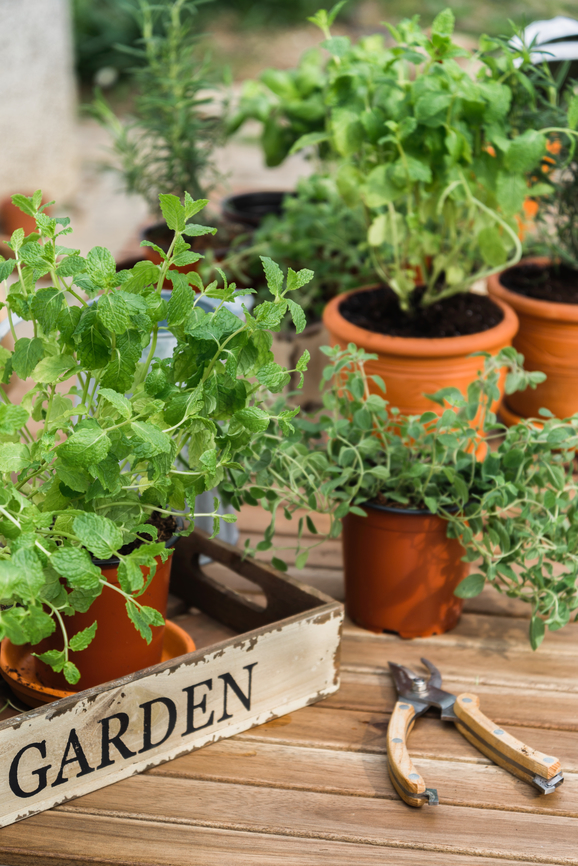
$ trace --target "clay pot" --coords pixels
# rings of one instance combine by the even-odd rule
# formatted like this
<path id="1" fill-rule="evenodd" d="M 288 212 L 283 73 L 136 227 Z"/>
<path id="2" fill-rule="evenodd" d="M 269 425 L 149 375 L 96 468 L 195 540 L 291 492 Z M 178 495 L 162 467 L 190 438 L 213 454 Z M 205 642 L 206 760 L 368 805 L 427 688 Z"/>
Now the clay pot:
<path id="1" fill-rule="evenodd" d="M 494 275 L 488 278 L 488 290 L 493 299 L 499 302 L 507 302 L 516 312 L 520 321 L 520 328 L 512 344 L 525 358 L 524 366 L 531 371 L 539 370 L 547 374 L 547 379 L 536 388 L 514 393 L 506 398 L 508 409 L 515 415 L 523 417 L 536 417 L 540 408 L 548 408 L 557 418 L 564 418 L 578 412 L 578 305 L 551 302 L 528 297 L 509 290 L 500 281 L 500 275 Z M 525 260 L 543 266 L 549 265 L 550 260 L 544 257 Z"/>
<path id="2" fill-rule="evenodd" d="M 256 228 L 260 225 L 264 218 L 271 214 L 278 216 L 282 215 L 284 199 L 288 196 L 294 196 L 295 193 L 287 191 L 272 191 L 264 190 L 232 195 L 222 201 L 221 208 L 223 217 L 230 222 L 241 224 L 250 228 Z"/>
<path id="3" fill-rule="evenodd" d="M 0 203 L 0 231 L 4 234 L 10 237 L 15 230 L 19 228 L 23 228 L 26 236 L 36 230 L 36 219 L 20 210 L 17 206 L 13 204 L 9 196 Z"/>
<path id="4" fill-rule="evenodd" d="M 469 384 L 473 381 L 484 364 L 479 357 L 468 357 L 471 353 L 483 351 L 495 354 L 501 349 L 511 344 L 518 327 L 518 317 L 507 304 L 498 299 L 493 299 L 503 311 L 504 317 L 498 325 L 483 332 L 463 336 L 427 339 L 388 336 L 363 329 L 348 322 L 339 312 L 340 305 L 352 292 L 340 295 L 329 302 L 324 312 L 323 321 L 330 334 L 331 345 L 339 344 L 344 349 L 351 342 L 367 351 L 378 355 L 378 359 L 365 364 L 368 375 L 379 375 L 385 380 L 388 401 L 405 415 L 420 414 L 426 411 L 443 412 L 441 408 L 427 399 L 424 394 L 433 393 L 442 388 L 452 386 L 465 393 Z M 381 393 L 376 385 L 370 381 L 370 389 L 377 393 Z M 376 286 L 369 286 L 354 291 L 358 292 L 371 290 Z"/>
<path id="5" fill-rule="evenodd" d="M 464 601 L 454 595 L 454 590 L 469 571 L 469 564 L 461 561 L 464 550 L 459 540 L 446 538 L 447 522 L 430 512 L 405 510 L 367 503 L 363 507 L 366 517 L 350 514 L 343 520 L 343 542 L 346 608 L 352 620 L 363 627 L 376 632 L 392 631 L 404 638 L 424 637 L 445 632 L 457 625 Z"/>
<path id="6" fill-rule="evenodd" d="M 161 662 L 165 625 L 152 627 L 152 641 L 148 646 L 127 616 L 124 597 L 106 586 L 86 613 L 76 613 L 71 617 L 64 618 L 69 637 L 89 626 L 96 620 L 98 624 L 95 637 L 89 646 L 81 652 L 71 652 L 69 658 L 80 670 L 81 678 L 76 688 L 68 684 L 62 674 L 56 673 L 39 659 L 35 659 L 35 668 L 38 679 L 43 685 L 52 689 L 71 690 L 83 690 L 135 672 Z M 165 615 L 167 603 L 172 556 L 164 563 L 157 557 L 157 571 L 146 591 L 136 599 L 140 604 L 152 607 Z M 34 652 L 41 653 L 51 649 L 63 650 L 63 639 L 58 625 L 56 631 L 49 637 L 34 647 Z M 118 586 L 117 567 L 115 563 L 97 563 L 101 567 L 103 576 L 111 583 Z M 146 578 L 149 573 L 149 568 L 142 568 Z"/>

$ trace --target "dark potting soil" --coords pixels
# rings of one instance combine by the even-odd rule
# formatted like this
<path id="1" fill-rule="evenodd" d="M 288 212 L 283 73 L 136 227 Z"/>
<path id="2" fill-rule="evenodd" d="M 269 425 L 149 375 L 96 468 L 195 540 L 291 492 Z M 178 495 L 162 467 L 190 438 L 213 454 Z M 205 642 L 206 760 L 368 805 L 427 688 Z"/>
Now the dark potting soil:
<path id="1" fill-rule="evenodd" d="M 146 523 L 156 527 L 158 531 L 158 541 L 167 542 L 174 536 L 178 528 L 176 520 L 172 515 L 166 516 L 154 511 L 146 522 Z M 141 546 L 143 542 L 137 538 L 136 540 L 125 545 L 119 551 L 122 555 L 126 555 Z M 146 537 L 147 533 L 143 530 L 139 535 Z M 148 536 L 152 539 L 152 536 Z"/>
<path id="2" fill-rule="evenodd" d="M 500 276 L 500 281 L 508 290 L 527 297 L 556 303 L 573 304 L 578 304 L 578 271 L 564 264 L 555 264 L 544 266 L 532 263 L 518 265 L 507 270 Z"/>
<path id="3" fill-rule="evenodd" d="M 400 309 L 397 297 L 391 288 L 383 286 L 378 288 L 353 294 L 340 304 L 339 311 L 348 322 L 369 331 L 399 337 L 435 338 L 461 336 L 483 332 L 498 325 L 503 320 L 503 312 L 489 297 L 472 293 L 458 294 L 435 303 L 426 308 L 418 307 L 412 316 Z M 416 291 L 417 304 L 424 289 L 419 287 Z"/>

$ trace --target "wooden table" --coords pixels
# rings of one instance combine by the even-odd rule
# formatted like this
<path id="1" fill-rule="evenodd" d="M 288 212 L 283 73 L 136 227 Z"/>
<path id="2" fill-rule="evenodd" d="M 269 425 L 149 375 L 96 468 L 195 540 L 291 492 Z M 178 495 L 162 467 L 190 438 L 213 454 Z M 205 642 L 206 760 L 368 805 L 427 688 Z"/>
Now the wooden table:
<path id="1" fill-rule="evenodd" d="M 459 627 L 444 636 L 410 641 L 366 632 L 349 623 L 344 629 L 341 689 L 320 703 L 0 830 L 0 864 L 153 866 L 302 866 L 325 863 L 335 866 L 382 864 L 401 866 L 497 866 L 507 860 L 519 864 L 578 864 L 578 625 L 548 636 L 537 654 L 528 649 L 526 607 L 489 591 L 468 603 Z M 424 655 L 438 664 L 449 692 L 474 691 L 480 695 L 484 712 L 529 745 L 560 757 L 566 779 L 559 791 L 546 797 L 483 758 L 451 725 L 432 716 L 419 719 L 409 741 L 411 753 L 428 786 L 438 788 L 441 805 L 414 810 L 400 802 L 389 781 L 385 753 L 385 733 L 395 697 L 387 666 L 389 659 L 415 667 Z M 294 574 L 337 597 L 342 597 L 341 561 L 338 541 L 318 547 L 305 571 Z M 202 646 L 232 634 L 197 611 L 176 616 Z M 255 508 L 241 515 L 244 534 L 260 533 L 264 521 Z M 241 590 L 243 580 L 210 568 Z M 281 532 L 292 533 L 293 524 L 281 524 Z"/>

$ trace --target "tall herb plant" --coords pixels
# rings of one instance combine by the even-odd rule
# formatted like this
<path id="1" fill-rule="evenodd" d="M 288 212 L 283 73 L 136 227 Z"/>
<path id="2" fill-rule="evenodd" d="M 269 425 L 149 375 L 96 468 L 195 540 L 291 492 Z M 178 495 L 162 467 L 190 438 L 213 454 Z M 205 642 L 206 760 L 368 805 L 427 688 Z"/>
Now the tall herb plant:
<path id="1" fill-rule="evenodd" d="M 235 454 L 270 426 L 272 414 L 262 405 L 260 389 L 282 390 L 291 374 L 276 364 L 270 350 L 273 334 L 289 309 L 298 329 L 305 327 L 305 315 L 288 294 L 309 282 L 311 271 L 288 272 L 287 282 L 269 259 L 262 261 L 272 295 L 241 320 L 224 306 L 241 294 L 232 283 L 203 285 L 197 273 L 183 275 L 171 267 L 196 262 L 201 256 L 191 251 L 187 238 L 198 236 L 202 227 L 193 222 L 207 201 L 161 194 L 160 207 L 174 238 L 167 254 L 159 248 L 160 266 L 144 261 L 118 274 L 110 251 L 96 246 L 85 257 L 63 243 L 72 230 L 68 218 L 49 218 L 39 190 L 33 197 L 13 196 L 14 203 L 36 220 L 37 230 L 27 236 L 18 228 L 9 243 L 13 258 L 0 259 L 0 279 L 7 289 L 5 306 L 15 350 L 0 349 L 4 385 L 16 377 L 30 385 L 20 404 L 11 404 L 9 392 L 0 387 L 0 635 L 17 644 L 36 644 L 59 627 L 64 637 L 64 650 L 44 653 L 41 658 L 75 684 L 80 672 L 69 659 L 69 650 L 83 650 L 94 637 L 98 622 L 69 639 L 69 618 L 77 611 L 85 612 L 102 592 L 119 594 L 125 599 L 127 614 L 145 640 L 151 641 L 151 625 L 163 624 L 162 614 L 138 601 L 146 586 L 142 566 L 155 573 L 155 557 L 170 555 L 148 521 L 153 512 L 165 515 L 190 508 L 192 530 L 196 495 L 215 487 L 235 465 Z M 158 334 L 163 331 L 173 334 L 177 345 L 171 358 L 155 358 Z M 93 560 L 117 557 L 119 586 L 109 583 Z M 281 410 L 275 419 L 287 434 L 297 409 Z M 17 317 L 32 326 L 31 336 L 19 336 Z M 160 296 L 166 278 L 174 285 L 169 301 Z M 218 305 L 209 313 L 200 306 L 204 297 L 214 299 Z M 308 362 L 305 355 L 296 366 L 301 372 Z M 186 469 L 178 457 L 187 448 Z M 129 553 L 124 545 L 141 542 Z M 216 533 L 220 517 L 214 512 Z"/>
<path id="2" fill-rule="evenodd" d="M 123 178 L 127 191 L 143 196 L 152 213 L 159 212 L 159 193 L 168 191 L 181 198 L 188 190 L 196 200 L 206 197 L 219 178 L 214 159 L 214 149 L 224 138 L 223 107 L 216 100 L 217 75 L 206 52 L 201 48 L 201 36 L 195 26 L 198 7 L 207 0 L 174 0 L 160 5 L 140 0 L 137 15 L 141 31 L 138 47 L 122 46 L 122 50 L 134 56 L 140 62 L 131 70 L 131 82 L 136 89 L 133 117 L 125 122 L 117 117 L 99 92 L 96 97 L 92 111 L 110 133 L 118 163 L 116 167 Z"/>

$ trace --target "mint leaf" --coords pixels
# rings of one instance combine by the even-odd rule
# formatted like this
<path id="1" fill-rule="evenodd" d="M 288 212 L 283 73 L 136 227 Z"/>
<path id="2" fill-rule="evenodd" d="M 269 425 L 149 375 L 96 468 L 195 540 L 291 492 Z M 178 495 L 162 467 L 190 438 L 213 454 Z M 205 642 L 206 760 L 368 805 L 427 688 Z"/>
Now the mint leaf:
<path id="1" fill-rule="evenodd" d="M 100 570 L 95 566 L 86 550 L 70 547 L 62 547 L 51 556 L 51 562 L 53 566 L 67 581 L 72 588 L 79 588 L 94 591 L 99 589 L 102 575 Z"/>
<path id="2" fill-rule="evenodd" d="M 252 432 L 256 433 L 265 432 L 269 425 L 270 419 L 267 413 L 257 407 L 247 407 L 236 412 L 233 416 L 232 421 L 237 421 Z"/>
<path id="3" fill-rule="evenodd" d="M 99 297 L 97 305 L 97 312 L 98 318 L 103 324 L 109 330 L 118 335 L 124 334 L 130 326 L 131 322 L 128 307 L 125 301 L 119 293 L 115 293 Z"/>
<path id="4" fill-rule="evenodd" d="M 63 376 L 69 373 L 78 366 L 76 359 L 69 355 L 56 355 L 42 359 L 35 367 L 32 374 L 34 379 L 40 383 L 50 384 L 54 383 Z"/>
<path id="5" fill-rule="evenodd" d="M 137 439 L 131 441 L 135 455 L 141 458 L 154 456 L 158 454 L 171 452 L 172 439 L 169 436 L 153 424 L 144 422 L 137 421 L 130 425 Z"/>
<path id="6" fill-rule="evenodd" d="M 270 257 L 260 256 L 263 266 L 268 287 L 275 297 L 279 297 L 282 290 L 284 277 L 280 268 Z"/>
<path id="7" fill-rule="evenodd" d="M 21 406 L 2 403 L 0 406 L 0 434 L 5 434 L 12 435 L 19 431 L 28 420 L 28 412 Z M 1 456 L 1 449 L 0 450 L 0 458 Z"/>
<path id="8" fill-rule="evenodd" d="M 78 632 L 70 639 L 69 644 L 71 650 L 76 652 L 86 649 L 93 639 L 95 635 L 97 627 L 97 622 L 95 621 L 92 625 Z"/>
<path id="9" fill-rule="evenodd" d="M 90 513 L 86 513 L 75 517 L 73 521 L 73 530 L 83 545 L 97 557 L 105 560 L 114 556 L 123 543 L 122 533 L 113 521 L 107 518 Z"/>
<path id="10" fill-rule="evenodd" d="M 257 375 L 258 381 L 269 390 L 273 393 L 280 393 L 283 389 L 290 381 L 290 375 L 285 368 L 281 367 L 276 362 L 271 362 L 260 369 Z"/>
<path id="11" fill-rule="evenodd" d="M 177 196 L 170 194 L 159 194 L 160 205 L 163 216 L 169 229 L 182 232 L 185 228 L 185 208 L 181 203 Z"/>
<path id="12" fill-rule="evenodd" d="M 62 672 L 65 662 L 65 655 L 64 651 L 50 650 L 41 654 L 33 653 L 33 655 L 51 667 L 56 672 Z"/>
<path id="13" fill-rule="evenodd" d="M 62 292 L 53 287 L 38 290 L 32 299 L 31 303 L 31 307 L 33 314 L 38 320 L 45 334 L 49 334 L 55 327 L 64 302 Z"/>
<path id="14" fill-rule="evenodd" d="M 73 662 L 67 661 L 64 665 L 62 670 L 66 679 L 69 684 L 74 685 L 78 683 L 80 679 L 80 673 L 77 667 Z"/>
<path id="15" fill-rule="evenodd" d="M 306 317 L 304 312 L 298 304 L 292 300 L 286 299 L 287 305 L 296 329 L 296 333 L 301 333 L 304 329 L 306 325 Z"/>
<path id="16" fill-rule="evenodd" d="M 98 463 L 106 457 L 111 447 L 111 442 L 105 431 L 97 427 L 78 429 L 58 448 L 58 452 L 64 461 L 74 466 L 87 466 L 93 463 Z"/>
<path id="17" fill-rule="evenodd" d="M 37 337 L 33 338 L 21 338 L 16 341 L 15 348 L 12 358 L 12 366 L 17 375 L 22 379 L 28 378 L 38 363 L 42 358 L 44 353 L 42 340 Z"/>
<path id="18" fill-rule="evenodd" d="M 128 419 L 132 416 L 132 407 L 130 401 L 125 397 L 112 389 L 104 388 L 100 388 L 98 392 L 98 397 L 103 399 L 111 404 L 123 418 Z"/>
<path id="19" fill-rule="evenodd" d="M 115 286 L 117 282 L 116 269 L 116 263 L 111 253 L 105 248 L 97 246 L 91 249 L 86 258 L 86 271 L 89 278 L 95 285 L 101 288 L 111 288 Z"/>
<path id="20" fill-rule="evenodd" d="M 6 443 L 2 443 L 0 450 L 0 473 L 14 472 L 18 472 L 30 465 L 30 455 L 28 447 L 24 444 Z"/>
<path id="21" fill-rule="evenodd" d="M 304 268 L 297 272 L 296 272 L 289 266 L 287 274 L 287 291 L 293 291 L 301 288 L 312 280 L 314 276 L 314 271 Z"/>

